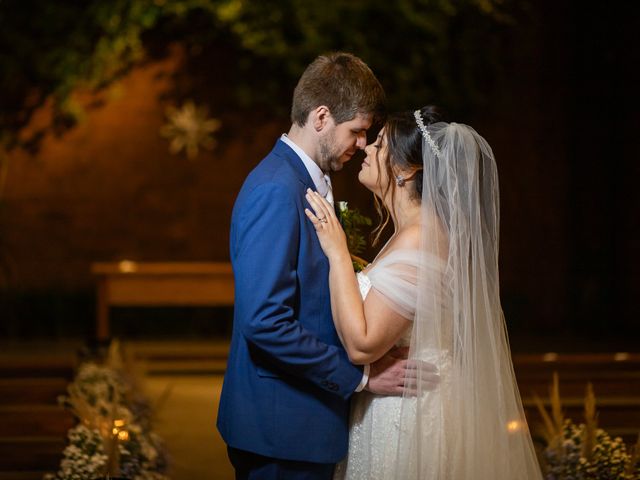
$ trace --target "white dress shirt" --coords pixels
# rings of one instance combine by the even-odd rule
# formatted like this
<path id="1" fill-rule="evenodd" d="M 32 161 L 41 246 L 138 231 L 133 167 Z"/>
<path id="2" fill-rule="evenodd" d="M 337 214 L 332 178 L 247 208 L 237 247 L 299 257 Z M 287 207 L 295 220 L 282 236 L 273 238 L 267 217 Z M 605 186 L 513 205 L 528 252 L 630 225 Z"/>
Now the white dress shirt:
<path id="1" fill-rule="evenodd" d="M 332 206 L 334 203 L 331 181 L 329 175 L 325 174 L 309 155 L 290 139 L 286 134 L 282 134 L 280 139 L 290 147 L 300 158 L 308 172 L 315 186 L 318 193 L 327 199 Z M 369 380 L 370 365 L 366 364 L 363 370 L 363 377 L 355 392 L 359 392 L 363 390 Z"/>

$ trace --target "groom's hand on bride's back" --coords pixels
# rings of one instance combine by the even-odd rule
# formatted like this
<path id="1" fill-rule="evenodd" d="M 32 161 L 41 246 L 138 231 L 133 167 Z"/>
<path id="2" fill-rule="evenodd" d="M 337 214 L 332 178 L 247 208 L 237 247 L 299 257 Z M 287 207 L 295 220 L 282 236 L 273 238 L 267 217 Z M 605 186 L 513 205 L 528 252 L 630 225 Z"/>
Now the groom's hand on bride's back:
<path id="1" fill-rule="evenodd" d="M 431 363 L 418 360 L 408 360 L 409 347 L 397 347 L 390 351 L 370 366 L 369 379 L 365 389 L 378 395 L 392 395 L 399 396 L 404 394 L 415 395 L 418 391 L 418 385 L 421 391 L 426 391 L 435 389 L 440 381 L 436 366 Z"/>

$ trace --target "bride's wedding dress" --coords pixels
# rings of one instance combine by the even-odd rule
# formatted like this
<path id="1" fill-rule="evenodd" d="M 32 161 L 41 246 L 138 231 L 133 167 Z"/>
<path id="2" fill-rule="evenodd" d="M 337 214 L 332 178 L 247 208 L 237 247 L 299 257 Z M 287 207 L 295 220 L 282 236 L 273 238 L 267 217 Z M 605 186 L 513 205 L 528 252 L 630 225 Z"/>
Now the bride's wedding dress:
<path id="1" fill-rule="evenodd" d="M 394 250 L 375 263 L 367 270 L 356 275 L 363 300 L 370 294 L 377 294 L 394 310 L 409 319 L 416 319 L 395 345 L 410 347 L 409 357 L 434 364 L 440 376 L 440 383 L 435 389 L 420 391 L 417 396 L 382 396 L 363 391 L 352 397 L 348 456 L 337 465 L 333 480 L 527 480 L 541 478 L 522 411 L 508 401 L 496 396 L 486 399 L 481 410 L 476 409 L 476 417 L 468 421 L 462 420 L 474 400 L 470 395 L 482 392 L 477 381 L 464 374 L 470 366 L 458 367 L 450 348 L 458 341 L 454 317 L 454 300 L 448 279 L 446 263 L 437 256 L 424 251 Z M 484 377 L 478 381 L 488 383 L 486 375 L 495 374 L 481 369 L 476 374 Z M 473 425 L 479 435 L 469 435 L 468 425 Z M 438 328 L 424 327 L 430 324 L 439 324 Z M 508 432 L 508 424 L 517 429 Z M 511 368 L 510 362 L 503 368 Z"/>
<path id="2" fill-rule="evenodd" d="M 468 125 L 442 122 L 426 125 L 418 109 L 413 116 L 422 135 L 422 174 L 420 250 L 394 250 L 375 260 L 370 268 L 357 276 L 362 296 L 378 295 L 390 308 L 412 322 L 398 344 L 409 345 L 409 360 L 418 360 L 414 365 L 419 379 L 423 361 L 436 365 L 441 383 L 431 391 L 419 381 L 415 385 L 418 393 L 395 397 L 383 397 L 364 392 L 353 395 L 348 456 L 336 469 L 335 478 L 339 480 L 540 480 L 542 476 L 528 428 L 514 372 L 500 298 L 498 259 L 499 231 L 499 194 L 497 170 L 493 153 L 488 143 Z"/>
<path id="3" fill-rule="evenodd" d="M 404 401 L 402 397 L 377 395 L 364 391 L 353 396 L 351 408 L 348 456 L 337 466 L 333 480 L 345 480 L 380 479 L 389 480 L 397 478 L 398 472 L 409 467 L 405 464 L 400 469 L 397 462 L 407 462 L 408 456 L 399 451 L 400 440 L 400 432 L 409 437 L 415 433 L 406 430 L 415 428 L 403 420 L 403 408 L 410 408 L 415 412 L 415 403 Z M 397 311 L 408 317 L 413 314 L 416 296 L 416 269 L 420 254 L 416 251 L 402 251 L 396 250 L 384 257 L 367 272 L 358 272 L 357 278 L 361 295 L 364 301 L 374 285 L 379 294 Z M 430 412 L 424 424 L 429 429 L 425 432 L 434 447 L 430 454 L 439 455 L 437 447 L 441 431 L 439 405 L 442 385 L 437 390 L 423 393 L 421 397 L 421 407 Z M 436 364 L 441 375 L 445 378 L 448 361 L 446 354 L 432 349 L 421 354 L 420 359 Z M 426 268 L 434 277 L 434 281 L 440 281 L 444 266 L 440 258 L 428 257 Z M 395 345 L 401 347 L 409 347 L 413 328 L 409 328 Z M 418 478 L 414 468 L 409 469 L 413 470 L 411 478 Z M 409 415 L 405 412 L 405 418 L 412 418 L 415 414 Z"/>

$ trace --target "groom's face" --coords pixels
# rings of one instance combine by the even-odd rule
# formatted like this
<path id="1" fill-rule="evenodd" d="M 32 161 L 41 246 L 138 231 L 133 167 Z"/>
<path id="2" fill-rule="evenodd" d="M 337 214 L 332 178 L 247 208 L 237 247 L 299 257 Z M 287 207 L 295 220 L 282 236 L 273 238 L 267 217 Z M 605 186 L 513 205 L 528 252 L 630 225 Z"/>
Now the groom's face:
<path id="1" fill-rule="evenodd" d="M 329 121 L 326 132 L 321 136 L 320 141 L 319 165 L 324 172 L 341 170 L 344 164 L 351 159 L 354 154 L 359 150 L 364 149 L 366 145 L 366 135 L 367 129 L 372 125 L 372 115 L 368 114 L 357 114 L 355 118 L 336 125 L 332 117 Z"/>

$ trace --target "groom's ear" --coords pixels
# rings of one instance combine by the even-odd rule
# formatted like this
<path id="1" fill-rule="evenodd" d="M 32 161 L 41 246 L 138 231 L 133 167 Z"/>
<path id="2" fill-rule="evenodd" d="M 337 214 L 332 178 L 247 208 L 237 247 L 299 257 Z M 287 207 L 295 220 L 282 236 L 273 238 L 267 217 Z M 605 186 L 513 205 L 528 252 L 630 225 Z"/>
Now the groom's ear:
<path id="1" fill-rule="evenodd" d="M 331 119 L 331 114 L 328 106 L 320 105 L 310 112 L 313 128 L 318 132 L 322 131 L 327 126 Z"/>

